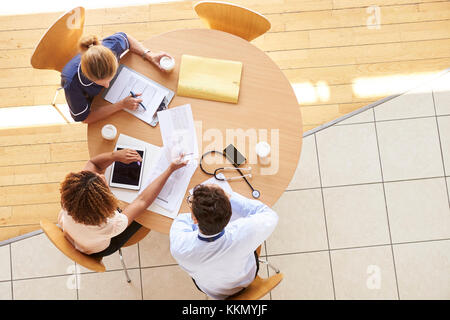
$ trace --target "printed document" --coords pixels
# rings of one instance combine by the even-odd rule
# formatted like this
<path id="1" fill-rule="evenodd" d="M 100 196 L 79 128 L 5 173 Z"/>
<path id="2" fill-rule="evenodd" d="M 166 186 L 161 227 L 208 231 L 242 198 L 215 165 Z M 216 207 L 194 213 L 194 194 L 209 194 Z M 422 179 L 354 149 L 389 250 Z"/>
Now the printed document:
<path id="1" fill-rule="evenodd" d="M 187 165 L 173 172 L 166 182 L 161 191 L 153 203 L 171 212 L 178 211 L 181 204 L 190 181 L 197 167 L 197 160 L 191 160 Z M 172 161 L 172 158 L 170 153 L 168 147 L 164 146 L 161 151 L 159 159 L 153 167 L 149 177 L 144 181 L 140 193 L 159 176 L 166 170 Z"/>
<path id="2" fill-rule="evenodd" d="M 157 86 L 151 82 L 144 76 L 124 66 L 121 67 L 118 75 L 104 96 L 105 100 L 114 103 L 118 102 L 131 95 L 130 92 L 143 95 L 137 97 L 143 100 L 142 103 L 146 110 L 140 105 L 137 110 L 132 111 L 127 109 L 122 109 L 128 112 L 147 123 L 151 123 L 151 122 L 156 111 L 165 97 L 169 94 L 169 90 Z"/>
<path id="3" fill-rule="evenodd" d="M 198 159 L 199 155 L 198 148 L 198 144 L 194 122 L 190 104 L 184 105 L 164 110 L 157 113 L 160 125 L 162 139 L 163 141 L 163 145 L 168 148 L 173 159 L 178 157 L 182 153 L 185 155 L 184 160 Z"/>

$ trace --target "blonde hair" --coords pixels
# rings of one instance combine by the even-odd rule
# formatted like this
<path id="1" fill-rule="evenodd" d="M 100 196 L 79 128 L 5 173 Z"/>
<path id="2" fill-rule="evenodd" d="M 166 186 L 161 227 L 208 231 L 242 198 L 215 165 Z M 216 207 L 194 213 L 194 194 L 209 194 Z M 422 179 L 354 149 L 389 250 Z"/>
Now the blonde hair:
<path id="1" fill-rule="evenodd" d="M 112 78 L 116 73 L 118 66 L 117 58 L 111 50 L 101 44 L 96 35 L 89 35 L 81 38 L 79 42 L 79 48 L 82 54 L 81 59 L 81 68 L 83 73 L 92 81 L 94 81 Z"/>

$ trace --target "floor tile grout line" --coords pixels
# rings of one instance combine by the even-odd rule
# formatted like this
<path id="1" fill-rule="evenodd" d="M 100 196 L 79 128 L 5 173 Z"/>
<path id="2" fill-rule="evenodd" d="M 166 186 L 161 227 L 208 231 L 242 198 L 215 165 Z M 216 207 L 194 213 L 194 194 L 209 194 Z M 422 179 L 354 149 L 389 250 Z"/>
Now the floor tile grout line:
<path id="1" fill-rule="evenodd" d="M 38 276 L 21 278 L 10 280 L 13 281 L 19 281 L 36 280 L 49 278 L 68 277 L 72 275 L 68 273 L 64 273 L 66 274 L 58 274 L 42 276 Z M 80 270 L 79 274 L 76 268 L 76 273 L 80 276 L 96 274 L 102 274 L 99 272 L 93 271 L 81 272 Z M 102 272 L 103 274 L 123 271 L 122 267 L 118 269 L 113 269 Z M 132 268 L 127 268 L 127 270 L 137 270 L 140 268 L 136 267 L 130 267 Z"/>
<path id="2" fill-rule="evenodd" d="M 444 175 L 444 177 L 446 176 L 446 171 L 444 158 L 442 144 L 440 132 L 439 123 L 437 113 L 433 87 L 431 84 L 431 91 L 433 104 L 435 115 L 436 124 L 439 142 L 442 164 Z M 444 180 L 444 184 L 445 184 L 448 201 L 449 209 L 450 207 L 450 195 L 447 182 L 445 177 Z"/>
<path id="3" fill-rule="evenodd" d="M 137 244 L 138 254 L 138 258 L 140 278 L 141 294 L 141 299 L 144 300 L 143 293 L 143 281 L 142 276 L 141 259 L 140 250 L 139 241 Z"/>
<path id="4" fill-rule="evenodd" d="M 78 265 L 76 262 L 74 262 L 75 266 L 75 273 L 76 279 L 75 277 L 76 283 L 76 295 L 77 299 L 75 300 L 80 300 L 79 295 L 79 291 L 81 288 L 80 289 L 78 285 L 79 283 L 81 287 L 81 277 L 80 279 L 81 274 L 79 274 Z"/>
<path id="5" fill-rule="evenodd" d="M 365 121 L 350 123 L 341 123 L 347 120 L 362 113 L 374 108 L 379 105 L 375 105 L 375 106 L 365 109 L 362 107 L 353 111 L 359 111 L 349 117 L 350 113 L 347 114 L 341 117 L 343 119 L 337 118 L 326 123 L 320 124 L 307 124 L 310 125 L 314 125 L 318 126 L 303 133 L 303 139 L 315 133 L 317 133 L 325 129 L 329 128 L 333 126 L 348 126 L 364 124 L 369 124 L 374 122 L 374 120 L 370 121 Z M 408 120 L 423 119 L 428 118 L 439 117 L 437 118 L 445 117 L 449 117 L 450 114 L 438 114 L 440 115 L 421 116 L 415 117 L 411 117 L 392 119 L 378 120 L 377 123 L 390 122 Z M 315 130 L 321 126 L 325 126 L 322 129 L 312 132 L 311 131 Z M 317 105 L 318 108 L 323 105 Z M 311 132 L 306 135 L 304 134 L 308 132 Z M 328 127 L 327 124 L 331 124 Z"/>
<path id="6" fill-rule="evenodd" d="M 331 252 L 336 251 L 351 250 L 362 249 L 366 249 L 391 246 L 391 243 L 383 243 L 385 244 L 364 245 L 360 246 L 348 247 L 335 248 L 306 251 L 293 252 L 273 254 L 267 255 L 267 258 L 282 256 L 295 255 L 303 254 L 318 253 L 330 251 Z M 419 244 L 433 242 L 450 241 L 450 238 L 441 238 L 443 239 L 420 240 L 401 242 L 392 242 L 392 246 L 406 245 L 413 244 Z"/>
<path id="7" fill-rule="evenodd" d="M 374 113 L 374 126 L 376 141 L 378 157 L 382 182 L 382 186 L 385 205 L 387 224 L 388 228 L 391 251 L 395 277 L 397 293 L 397 299 L 400 300 L 400 294 L 396 267 L 395 260 L 395 256 L 392 241 L 392 234 L 390 226 L 389 213 L 384 179 L 383 167 L 381 159 L 381 155 L 378 134 L 376 116 L 375 110 Z"/>
<path id="8" fill-rule="evenodd" d="M 408 120 L 422 119 L 426 118 L 441 117 L 445 117 L 450 116 L 450 114 L 442 114 L 438 115 L 436 114 L 434 115 L 422 116 L 410 117 L 391 119 L 377 120 L 378 123 L 387 122 L 397 121 Z M 337 123 L 334 125 L 339 126 L 347 126 L 351 125 L 362 124 L 372 123 L 375 121 L 373 120 L 371 121 L 364 121 L 352 123 Z M 372 108 L 369 108 L 373 110 L 376 106 Z M 357 114 L 353 115 L 356 116 Z M 367 111 L 369 110 L 364 110 Z"/>
<path id="9" fill-rule="evenodd" d="M 12 247 L 10 243 L 9 245 L 10 263 L 10 269 L 11 291 L 11 300 L 14 300 L 13 280 L 13 271 L 12 254 Z"/>
<path id="10" fill-rule="evenodd" d="M 334 280 L 334 276 L 332 262 L 330 247 L 330 242 L 329 238 L 327 222 L 326 215 L 325 204 L 322 183 L 319 155 L 318 145 L 317 141 L 316 134 L 314 134 L 314 140 L 315 144 L 317 161 L 319 177 L 320 187 L 321 198 L 322 200 L 323 214 L 325 226 L 326 235 L 327 239 L 328 252 L 332 284 L 333 290 L 334 300 L 336 300 L 336 293 Z"/>
<path id="11" fill-rule="evenodd" d="M 319 188 L 325 189 L 351 187 L 379 184 L 384 183 L 381 181 L 377 181 L 375 182 L 369 182 L 352 184 L 340 185 L 327 186 L 319 187 L 299 188 L 297 189 L 287 189 L 283 192 L 290 192 L 303 191 L 321 189 Z M 450 176 L 433 176 L 431 177 L 415 178 L 396 180 L 392 180 L 384 181 L 385 185 L 387 183 L 397 183 L 414 181 L 427 180 L 444 178 L 449 178 Z"/>
<path id="12" fill-rule="evenodd" d="M 349 113 L 339 118 L 337 118 L 326 123 L 316 125 L 318 126 L 308 131 L 304 132 L 303 138 L 309 137 L 308 136 L 334 126 L 348 126 L 365 124 L 369 124 L 374 122 L 376 120 L 370 121 L 364 121 L 352 123 L 340 123 L 347 120 L 364 112 L 374 108 L 388 101 L 396 98 L 403 94 L 399 94 L 390 99 L 386 100 L 388 98 L 384 98 L 369 104 L 367 106 L 356 109 L 351 112 L 357 112 L 354 114 Z M 432 115 L 424 116 L 410 117 L 391 119 L 377 120 L 378 123 L 400 121 L 415 120 L 428 118 L 439 117 L 445 117 L 450 116 L 450 114 L 442 114 L 438 115 Z M 381 101 L 381 103 L 367 108 L 366 107 Z M 319 108 L 324 105 L 317 105 L 317 108 Z M 308 132 L 312 132 L 306 135 L 304 134 Z M 324 126 L 319 130 L 317 128 Z"/>

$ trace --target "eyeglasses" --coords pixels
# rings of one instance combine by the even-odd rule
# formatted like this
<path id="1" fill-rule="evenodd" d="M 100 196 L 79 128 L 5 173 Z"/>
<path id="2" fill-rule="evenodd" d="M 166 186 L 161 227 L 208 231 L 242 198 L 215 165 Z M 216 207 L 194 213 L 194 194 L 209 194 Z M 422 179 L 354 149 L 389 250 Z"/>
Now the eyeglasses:
<path id="1" fill-rule="evenodd" d="M 192 194 L 191 194 L 186 197 L 186 201 L 188 204 L 190 208 L 192 206 L 193 196 Z"/>

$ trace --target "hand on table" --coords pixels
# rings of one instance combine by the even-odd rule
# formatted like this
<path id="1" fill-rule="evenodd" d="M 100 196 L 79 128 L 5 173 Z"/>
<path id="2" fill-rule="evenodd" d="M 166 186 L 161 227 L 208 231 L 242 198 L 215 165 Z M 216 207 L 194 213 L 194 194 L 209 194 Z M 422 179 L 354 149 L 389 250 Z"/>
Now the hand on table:
<path id="1" fill-rule="evenodd" d="M 125 109 L 131 110 L 133 111 L 138 109 L 139 107 L 139 103 L 143 101 L 143 100 L 139 98 L 135 98 L 130 95 L 131 96 L 128 96 L 119 102 L 122 104 L 122 108 Z M 136 97 L 141 96 L 141 93 L 137 93 L 134 95 L 138 96 Z"/>
<path id="2" fill-rule="evenodd" d="M 147 54 L 147 59 L 157 67 L 158 67 L 160 71 L 167 73 L 170 71 L 167 71 L 161 67 L 160 62 L 161 58 L 165 57 L 165 56 L 170 58 L 173 59 L 173 57 L 172 56 L 165 52 L 153 53 L 155 52 L 149 52 L 148 56 Z"/>
<path id="3" fill-rule="evenodd" d="M 114 156 L 117 162 L 118 161 L 127 164 L 129 164 L 133 162 L 142 162 L 142 158 L 141 157 L 137 151 L 132 149 L 123 149 L 118 151 L 114 151 Z"/>

